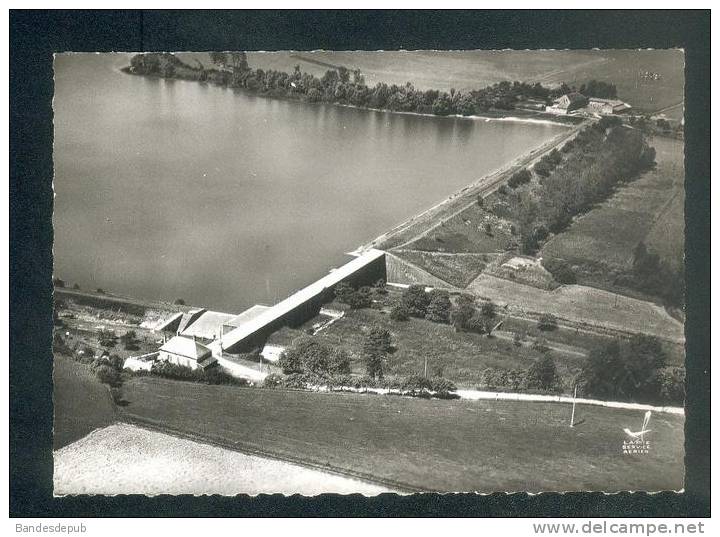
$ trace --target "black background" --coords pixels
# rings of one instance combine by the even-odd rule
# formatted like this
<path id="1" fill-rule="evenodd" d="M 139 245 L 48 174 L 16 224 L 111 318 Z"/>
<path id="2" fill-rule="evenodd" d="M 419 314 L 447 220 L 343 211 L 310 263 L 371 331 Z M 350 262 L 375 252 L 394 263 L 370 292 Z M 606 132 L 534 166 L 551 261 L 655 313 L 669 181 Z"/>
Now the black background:
<path id="1" fill-rule="evenodd" d="M 709 516 L 710 504 L 710 11 L 123 11 L 10 11 L 10 514 L 18 516 L 452 516 Z M 180 496 L 52 497 L 52 212 L 52 141 L 53 51 L 165 51 L 323 49 L 327 50 L 594 48 L 684 48 L 686 52 L 686 172 L 687 376 L 689 388 L 686 405 L 686 493 L 623 493 L 619 494 L 583 493 L 525 495 L 428 494 L 403 497 L 388 494 L 375 497 L 324 495 L 312 498 L 275 496 L 201 497 Z"/>

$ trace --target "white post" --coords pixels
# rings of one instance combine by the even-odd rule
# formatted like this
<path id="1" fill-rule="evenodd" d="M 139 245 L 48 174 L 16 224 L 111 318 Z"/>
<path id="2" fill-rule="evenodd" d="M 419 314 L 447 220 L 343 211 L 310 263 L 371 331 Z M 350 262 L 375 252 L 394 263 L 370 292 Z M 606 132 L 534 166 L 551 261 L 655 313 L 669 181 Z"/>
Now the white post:
<path id="1" fill-rule="evenodd" d="M 574 428 L 574 419 L 576 403 L 577 388 L 577 384 L 574 389 L 573 403 L 572 407 L 571 422 L 570 426 Z"/>

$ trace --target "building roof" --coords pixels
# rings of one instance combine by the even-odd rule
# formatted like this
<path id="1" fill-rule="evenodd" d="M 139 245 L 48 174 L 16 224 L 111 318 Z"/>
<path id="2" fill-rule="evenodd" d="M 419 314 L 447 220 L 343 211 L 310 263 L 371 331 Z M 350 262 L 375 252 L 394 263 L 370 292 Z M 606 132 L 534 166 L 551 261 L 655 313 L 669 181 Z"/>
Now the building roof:
<path id="1" fill-rule="evenodd" d="M 168 341 L 159 349 L 161 351 L 192 359 L 198 361 L 198 362 L 209 356 L 211 352 L 209 348 L 196 341 L 191 337 L 179 336 L 175 336 Z"/>
<path id="2" fill-rule="evenodd" d="M 184 329 L 180 331 L 180 334 L 186 336 L 194 336 L 206 339 L 215 339 L 220 337 L 223 324 L 227 324 L 229 320 L 235 318 L 234 314 L 211 311 L 205 311 L 198 317 L 187 325 Z"/>
<path id="3" fill-rule="evenodd" d="M 155 331 L 176 331 L 182 318 L 184 314 L 181 312 L 179 312 L 174 314 L 170 317 L 166 319 L 161 319 L 155 327 Z"/>
<path id="4" fill-rule="evenodd" d="M 191 324 L 201 315 L 207 310 L 205 310 L 204 308 L 191 310 L 187 313 L 184 313 L 178 327 L 178 331 L 182 332 Z"/>
<path id="5" fill-rule="evenodd" d="M 260 305 L 254 305 L 241 313 L 233 317 L 225 323 L 225 325 L 236 328 L 240 326 L 246 322 L 250 321 L 257 317 L 265 311 L 270 308 L 270 306 Z"/>
<path id="6" fill-rule="evenodd" d="M 587 102 L 587 98 L 583 94 L 576 92 L 572 92 L 562 96 L 554 101 L 554 106 L 557 108 L 568 108 L 569 106 L 574 104 Z"/>
<path id="7" fill-rule="evenodd" d="M 221 343 L 224 350 L 230 348 L 275 320 L 286 314 L 332 287 L 365 266 L 384 256 L 385 252 L 374 249 L 369 249 L 348 263 L 334 270 L 322 278 L 302 289 L 275 305 L 263 311 L 250 321 L 235 329 L 224 334 L 221 342 L 214 342 L 215 349 Z"/>

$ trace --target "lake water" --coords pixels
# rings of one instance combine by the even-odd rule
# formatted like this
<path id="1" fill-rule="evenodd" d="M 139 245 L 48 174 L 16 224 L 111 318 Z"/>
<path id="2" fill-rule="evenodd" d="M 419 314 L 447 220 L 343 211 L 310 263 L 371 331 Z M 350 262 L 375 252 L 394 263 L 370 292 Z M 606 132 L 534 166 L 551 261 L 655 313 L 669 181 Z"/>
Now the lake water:
<path id="1" fill-rule="evenodd" d="M 255 303 L 272 304 L 350 259 L 344 254 L 564 130 L 562 126 L 392 114 L 327 105 L 313 105 L 251 96 L 236 91 L 197 83 L 144 78 L 124 74 L 118 70 L 129 63 L 130 56 L 122 54 L 58 55 L 55 64 L 55 275 L 86 289 L 102 288 L 120 294 L 171 301 L 182 296 L 188 303 L 236 313 Z"/>

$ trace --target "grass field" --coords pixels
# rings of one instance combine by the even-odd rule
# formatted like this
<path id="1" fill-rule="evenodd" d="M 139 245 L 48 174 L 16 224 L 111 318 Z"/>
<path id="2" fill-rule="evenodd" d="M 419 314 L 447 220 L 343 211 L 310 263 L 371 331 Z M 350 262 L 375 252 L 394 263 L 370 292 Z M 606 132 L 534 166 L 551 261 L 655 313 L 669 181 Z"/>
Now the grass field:
<path id="1" fill-rule="evenodd" d="M 53 385 L 54 417 L 53 448 L 58 449 L 77 440 L 97 428 L 107 426 L 116 420 L 115 408 L 107 388 L 98 381 L 88 366 L 74 362 L 71 358 L 59 355 L 54 358 Z"/>
<path id="2" fill-rule="evenodd" d="M 563 82 L 578 86 L 593 79 L 614 83 L 618 89 L 618 96 L 640 111 L 647 112 L 663 109 L 682 102 L 684 93 L 684 57 L 681 51 L 656 50 L 506 51 L 386 51 L 333 51 L 248 53 L 248 62 L 251 67 L 292 72 L 295 65 L 300 65 L 302 70 L 320 77 L 332 66 L 343 66 L 353 69 L 358 68 L 363 72 L 367 84 L 372 86 L 379 82 L 402 85 L 408 82 L 421 89 L 436 89 L 448 91 L 452 88 L 462 91 L 476 89 L 507 80 L 533 82 L 554 86 Z M 183 53 L 178 56 L 194 63 L 196 58 L 209 68 L 210 64 L 207 53 Z M 640 74 L 641 70 L 661 74 L 660 80 L 644 79 Z"/>
<path id="3" fill-rule="evenodd" d="M 76 494 L 150 494 L 221 494 L 225 495 L 248 494 L 302 494 L 310 496 L 325 493 L 359 493 L 371 495 L 390 491 L 383 487 L 281 461 L 254 456 L 126 424 L 116 424 L 96 431 L 54 453 L 54 491 L 55 495 Z"/>
<path id="4" fill-rule="evenodd" d="M 613 271 L 626 271 L 632 267 L 634 248 L 643 240 L 650 250 L 659 253 L 664 262 L 676 265 L 682 262 L 684 246 L 684 192 L 683 141 L 657 137 L 650 142 L 656 149 L 656 168 L 647 172 L 633 182 L 623 186 L 608 200 L 574 222 L 568 230 L 552 238 L 542 249 L 542 257 L 554 257 L 564 259 L 579 266 L 580 283 L 597 284 L 612 288 Z"/>
<path id="5" fill-rule="evenodd" d="M 412 318 L 404 322 L 397 322 L 390 319 L 388 315 L 376 310 L 367 309 L 349 312 L 344 318 L 315 336 L 322 340 L 345 349 L 351 354 L 353 371 L 362 374 L 365 370 L 362 354 L 362 346 L 366 331 L 373 326 L 380 326 L 391 331 L 396 351 L 387 358 L 386 375 L 393 376 L 423 375 L 426 357 L 428 362 L 428 375 L 441 370 L 443 376 L 451 380 L 461 387 L 476 388 L 481 378 L 483 370 L 487 368 L 510 369 L 528 367 L 542 356 L 540 352 L 524 346 L 516 348 L 511 341 L 465 332 L 456 332 L 450 325 Z M 571 378 L 581 365 L 584 358 L 575 355 L 552 353 L 556 361 L 558 372 L 566 379 Z"/>
<path id="6" fill-rule="evenodd" d="M 418 400 L 398 397 L 237 388 L 181 383 L 150 377 L 130 379 L 123 389 L 129 404 L 122 412 L 129 417 L 152 421 L 156 425 L 200 436 L 223 445 L 263 452 L 293 460 L 305 460 L 317 466 L 347 471 L 405 484 L 408 488 L 444 491 L 643 490 L 680 489 L 683 485 L 683 418 L 675 415 L 653 414 L 650 454 L 622 455 L 623 427 L 637 428 L 642 422 L 644 412 L 596 407 L 581 407 L 575 417 L 582 422 L 573 429 L 568 426 L 570 407 L 560 404 L 477 401 Z"/>
<path id="7" fill-rule="evenodd" d="M 576 285 L 565 285 L 553 291 L 548 291 L 483 274 L 467 286 L 469 290 L 478 296 L 493 300 L 497 303 L 509 303 L 513 311 L 519 314 L 550 313 L 559 318 L 585 326 L 614 331 L 629 333 L 641 333 L 677 342 L 685 341 L 683 324 L 670 316 L 663 308 L 653 303 L 586 286 Z"/>

